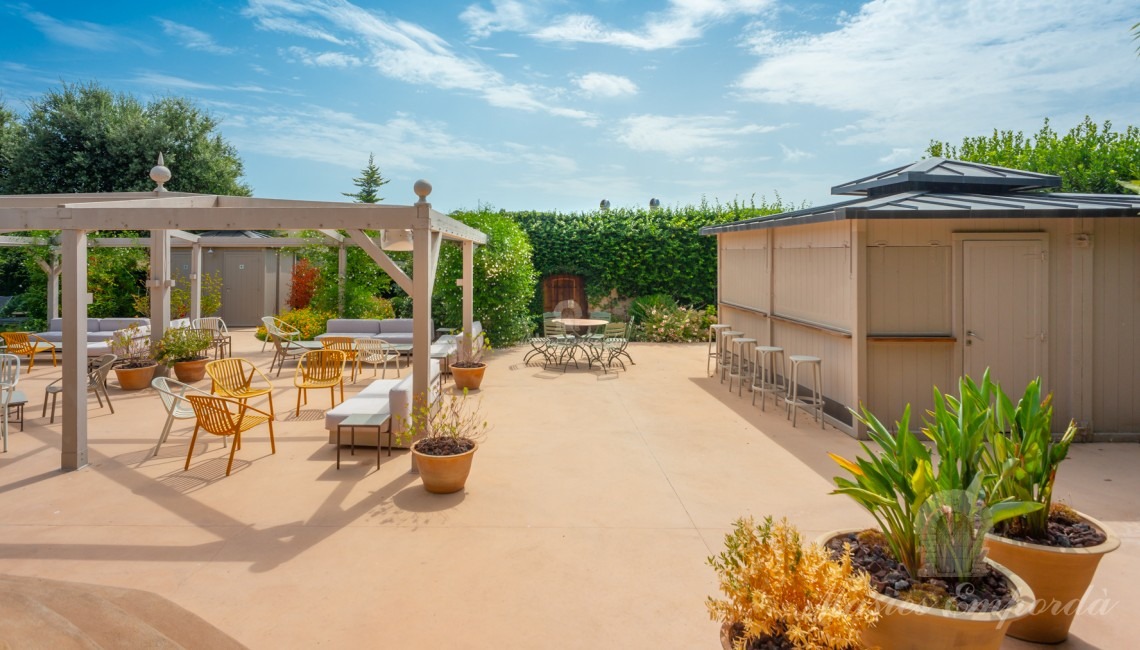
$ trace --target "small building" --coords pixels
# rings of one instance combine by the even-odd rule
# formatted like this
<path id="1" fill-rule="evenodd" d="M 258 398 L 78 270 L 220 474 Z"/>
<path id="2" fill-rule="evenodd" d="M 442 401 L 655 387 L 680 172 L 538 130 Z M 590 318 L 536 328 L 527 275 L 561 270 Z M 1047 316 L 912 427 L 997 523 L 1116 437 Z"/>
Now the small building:
<path id="1" fill-rule="evenodd" d="M 219 316 L 231 327 L 260 326 L 262 316 L 278 314 L 288 310 L 287 303 L 291 286 L 293 265 L 295 256 L 290 247 L 297 245 L 297 241 L 267 235 L 257 231 L 217 231 L 198 232 L 202 240 L 202 271 L 209 275 L 220 274 L 223 286 L 221 307 L 218 313 L 203 315 Z M 191 271 L 191 250 L 184 245 L 172 249 L 172 268 L 176 277 L 187 278 Z"/>
<path id="2" fill-rule="evenodd" d="M 933 158 L 833 187 L 832 193 L 857 197 L 834 204 L 704 228 L 700 232 L 718 238 L 718 300 L 721 320 L 766 345 L 821 358 L 827 420 L 853 434 L 859 433 L 848 409 L 864 404 L 884 422 L 894 422 L 911 403 L 913 425 L 933 406 L 932 387 L 954 392 L 961 374 L 979 378 L 987 368 L 1008 393 L 1019 393 L 1032 378 L 1042 376 L 1044 389 L 1053 393 L 1057 429 L 1074 419 L 1086 433 L 1106 440 L 1140 435 L 1140 202 L 1140 196 L 1072 194 L 1043 191 L 1061 186 L 1059 177 L 974 163 Z"/>

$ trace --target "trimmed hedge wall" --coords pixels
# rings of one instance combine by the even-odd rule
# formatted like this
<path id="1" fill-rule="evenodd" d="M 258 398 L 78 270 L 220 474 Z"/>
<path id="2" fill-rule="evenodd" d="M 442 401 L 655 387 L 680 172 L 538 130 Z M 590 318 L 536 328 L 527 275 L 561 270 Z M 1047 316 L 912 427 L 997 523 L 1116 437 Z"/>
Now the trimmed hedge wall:
<path id="1" fill-rule="evenodd" d="M 777 196 L 776 201 L 744 204 L 736 201 L 726 204 L 703 202 L 699 205 L 673 208 L 628 208 L 570 214 L 530 212 L 508 213 L 529 236 L 534 252 L 534 266 L 540 278 L 561 273 L 581 274 L 585 280 L 587 297 L 593 303 L 616 291 L 618 296 L 627 298 L 655 294 L 669 294 L 682 304 L 704 306 L 715 302 L 717 257 L 716 238 L 699 235 L 700 227 L 788 211 Z M 540 313 L 542 297 L 539 286 L 531 310 Z"/>

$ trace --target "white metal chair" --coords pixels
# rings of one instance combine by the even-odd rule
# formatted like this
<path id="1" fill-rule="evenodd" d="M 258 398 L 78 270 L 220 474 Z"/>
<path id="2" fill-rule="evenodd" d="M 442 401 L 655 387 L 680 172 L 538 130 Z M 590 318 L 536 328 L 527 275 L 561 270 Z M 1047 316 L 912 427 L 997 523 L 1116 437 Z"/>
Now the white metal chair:
<path id="1" fill-rule="evenodd" d="M 275 334 L 283 340 L 288 341 L 300 340 L 301 336 L 300 330 L 280 319 L 272 316 L 265 316 L 260 319 L 267 332 L 266 338 L 263 342 L 262 351 L 264 352 L 265 348 L 271 341 L 271 336 Z"/>
<path id="2" fill-rule="evenodd" d="M 156 456 L 161 446 L 167 439 L 175 419 L 193 419 L 195 415 L 192 405 L 186 397 L 187 393 L 199 394 L 209 396 L 208 392 L 182 382 L 164 377 L 157 377 L 152 380 L 151 385 L 158 393 L 168 414 L 165 424 L 151 456 Z M 225 437 L 222 441 L 225 445 Z"/>
<path id="3" fill-rule="evenodd" d="M 2 423 L 0 423 L 0 430 L 3 440 L 3 453 L 8 451 L 8 423 L 9 406 L 16 391 L 15 388 L 19 381 L 20 361 L 16 355 L 8 354 L 0 354 L 0 411 L 2 411 Z"/>
<path id="4" fill-rule="evenodd" d="M 381 339 L 369 338 L 356 338 L 354 341 L 356 349 L 355 363 L 358 371 L 362 374 L 362 365 L 367 364 L 373 365 L 375 378 L 377 365 L 383 365 L 382 378 L 386 378 L 386 374 L 389 362 L 393 362 L 398 378 L 401 372 L 399 353 L 392 344 Z"/>
<path id="5" fill-rule="evenodd" d="M 215 352 L 215 359 L 225 358 L 232 355 L 232 337 L 230 336 L 224 320 L 219 317 L 202 317 L 194 320 L 192 324 L 195 329 L 200 329 L 210 331 L 213 337 L 213 342 L 211 346 Z"/>

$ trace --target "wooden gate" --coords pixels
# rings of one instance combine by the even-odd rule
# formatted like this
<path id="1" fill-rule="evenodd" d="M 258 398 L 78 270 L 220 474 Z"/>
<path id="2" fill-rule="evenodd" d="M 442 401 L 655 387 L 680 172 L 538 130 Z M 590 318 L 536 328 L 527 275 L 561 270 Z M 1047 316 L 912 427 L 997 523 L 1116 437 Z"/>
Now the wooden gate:
<path id="1" fill-rule="evenodd" d="M 588 316 L 588 305 L 586 299 L 584 280 L 582 276 L 570 274 L 556 274 L 544 278 L 542 283 L 543 291 L 543 312 L 559 312 L 563 317 L 574 318 Z"/>

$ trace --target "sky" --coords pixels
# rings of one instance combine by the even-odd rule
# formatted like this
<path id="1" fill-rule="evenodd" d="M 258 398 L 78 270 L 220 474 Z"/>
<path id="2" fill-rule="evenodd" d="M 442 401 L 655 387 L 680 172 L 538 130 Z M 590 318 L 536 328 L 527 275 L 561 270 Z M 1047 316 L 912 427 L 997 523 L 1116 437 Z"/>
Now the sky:
<path id="1" fill-rule="evenodd" d="M 589 211 L 606 198 L 615 207 L 645 206 L 654 197 L 667 206 L 780 198 L 794 206 L 828 204 L 832 186 L 921 159 L 930 139 L 950 141 L 1003 129 L 1037 132 L 1045 118 L 1064 132 L 1086 116 L 1118 126 L 1140 123 L 1140 61 L 1129 28 L 1140 19 L 1136 0 L 877 0 L 870 2 L 751 0 L 508 0 L 448 1 L 292 0 L 121 2 L 57 1 L 0 4 L 0 97 L 14 111 L 61 83 L 91 82 L 144 99 L 168 95 L 189 97 L 220 121 L 219 133 L 237 148 L 256 197 L 342 201 L 371 154 L 389 184 L 380 189 L 386 203 L 413 204 L 416 179 L 432 182 L 432 206 L 444 212 L 488 206 L 510 210 Z"/>

